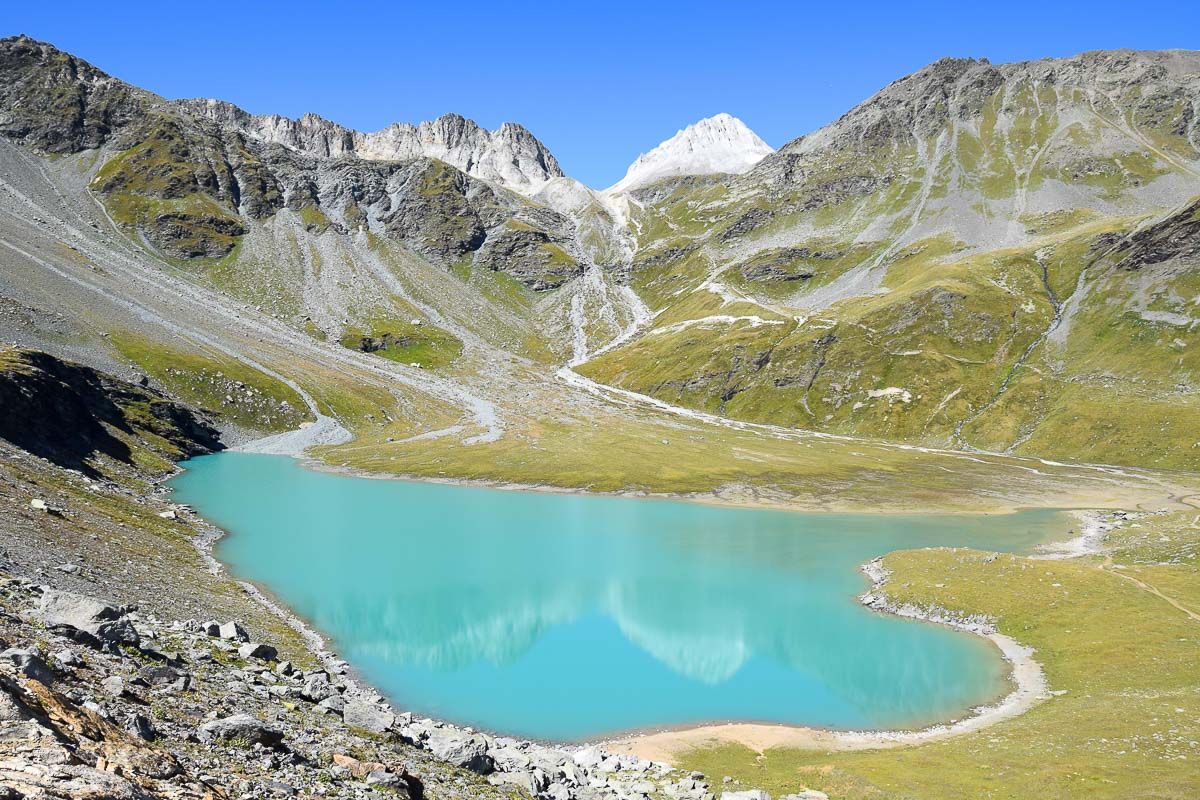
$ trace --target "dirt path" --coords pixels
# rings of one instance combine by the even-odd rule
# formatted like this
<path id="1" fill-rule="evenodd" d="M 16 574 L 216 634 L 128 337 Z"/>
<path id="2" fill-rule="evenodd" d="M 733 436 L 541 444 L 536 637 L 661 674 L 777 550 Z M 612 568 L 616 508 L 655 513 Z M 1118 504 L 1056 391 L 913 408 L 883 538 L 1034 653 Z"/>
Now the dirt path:
<path id="1" fill-rule="evenodd" d="M 1188 608 L 1172 597 L 1165 594 L 1152 585 L 1131 575 L 1125 574 L 1117 570 L 1110 556 L 1101 567 L 1102 570 L 1135 585 L 1140 589 L 1163 600 L 1195 621 L 1200 623 L 1200 614 Z"/>

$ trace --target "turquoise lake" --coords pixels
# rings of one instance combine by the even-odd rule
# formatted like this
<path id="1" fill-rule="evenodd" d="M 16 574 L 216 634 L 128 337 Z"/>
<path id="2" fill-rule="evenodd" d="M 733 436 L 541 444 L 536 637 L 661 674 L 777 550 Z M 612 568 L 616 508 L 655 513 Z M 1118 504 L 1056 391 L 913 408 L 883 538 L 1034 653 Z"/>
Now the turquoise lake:
<path id="1" fill-rule="evenodd" d="M 1006 691 L 1005 665 L 988 641 L 947 628 L 870 613 L 854 599 L 869 586 L 858 565 L 891 550 L 946 545 L 1017 552 L 1066 532 L 1068 518 L 1052 510 L 988 516 L 831 515 L 728 508 L 681 502 L 531 493 L 349 477 L 309 470 L 292 458 L 223 452 L 191 460 L 173 482 L 176 497 L 228 531 L 216 553 L 236 576 L 261 584 L 330 638 L 332 646 L 401 709 L 503 733 L 553 740 L 576 740 L 633 730 L 732 720 L 775 722 L 853 729 L 903 727 L 949 719 Z"/>

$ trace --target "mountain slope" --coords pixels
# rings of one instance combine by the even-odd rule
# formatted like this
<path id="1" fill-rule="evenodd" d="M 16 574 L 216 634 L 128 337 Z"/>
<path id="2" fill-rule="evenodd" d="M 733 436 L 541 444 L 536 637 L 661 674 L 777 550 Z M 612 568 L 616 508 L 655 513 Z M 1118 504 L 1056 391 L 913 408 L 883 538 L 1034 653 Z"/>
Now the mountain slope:
<path id="1" fill-rule="evenodd" d="M 643 207 L 633 283 L 658 316 L 644 335 L 581 368 L 589 377 L 679 404 L 752 420 L 940 445 L 1190 468 L 1200 466 L 1193 431 L 1200 429 L 1200 409 L 1195 401 L 1196 267 L 1184 258 L 1164 272 L 1129 274 L 1111 267 L 1110 249 L 1145 225 L 1169 226 L 1200 188 L 1200 53 L 1118 51 L 1000 66 L 972 60 L 942 60 L 886 88 L 832 124 L 782 147 L 741 177 L 636 191 Z"/>
<path id="2" fill-rule="evenodd" d="M 532 414 L 531 396 L 601 411 L 560 368 L 569 364 L 593 380 L 677 406 L 755 422 L 944 447 L 1191 469 L 1197 464 L 1195 256 L 1179 243 L 1192 197 L 1200 195 L 1200 57 L 1196 53 L 1116 51 L 1008 65 L 949 58 L 895 82 L 832 124 L 768 154 L 745 127 L 724 116 L 694 126 L 643 159 L 629 191 L 596 192 L 561 174 L 551 156 L 516 125 L 489 133 L 459 117 L 362 135 L 317 118 L 254 117 L 219 101 L 167 101 L 123 83 L 45 44 L 19 37 L 0 41 L 4 240 L 12 258 L 0 287 L 23 342 L 109 367 L 131 360 L 245 430 L 274 430 L 320 415 L 339 416 L 349 427 L 404 424 L 452 438 L 504 440 L 503 413 Z M 201 297 L 222 307 L 226 325 L 253 317 L 271 336 L 245 333 L 233 344 L 175 297 Z M 238 374 L 257 399 L 241 408 L 211 382 L 250 355 Z M 106 300 L 83 300 L 69 284 L 103 285 Z M 167 366 L 184 354 L 193 358 L 181 376 Z"/>

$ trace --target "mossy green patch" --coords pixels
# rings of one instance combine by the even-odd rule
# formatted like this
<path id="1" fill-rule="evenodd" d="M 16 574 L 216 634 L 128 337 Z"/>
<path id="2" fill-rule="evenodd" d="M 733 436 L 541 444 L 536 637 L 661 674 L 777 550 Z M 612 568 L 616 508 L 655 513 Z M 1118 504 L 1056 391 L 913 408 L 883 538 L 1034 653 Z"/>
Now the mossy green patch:
<path id="1" fill-rule="evenodd" d="M 133 332 L 125 331 L 112 333 L 111 340 L 118 351 L 170 392 L 206 411 L 249 429 L 263 431 L 280 431 L 293 429 L 301 423 L 312 419 L 301 397 L 287 385 L 222 353 L 210 352 L 198 347 L 186 350 L 176 349 Z"/>
<path id="2" fill-rule="evenodd" d="M 432 324 L 415 319 L 407 321 L 393 318 L 377 317 L 370 320 L 364 329 L 353 327 L 345 329 L 339 341 L 343 347 L 366 352 L 401 363 L 415 363 L 424 368 L 434 368 L 446 366 L 454 361 L 462 351 L 462 342 L 450 333 Z"/>

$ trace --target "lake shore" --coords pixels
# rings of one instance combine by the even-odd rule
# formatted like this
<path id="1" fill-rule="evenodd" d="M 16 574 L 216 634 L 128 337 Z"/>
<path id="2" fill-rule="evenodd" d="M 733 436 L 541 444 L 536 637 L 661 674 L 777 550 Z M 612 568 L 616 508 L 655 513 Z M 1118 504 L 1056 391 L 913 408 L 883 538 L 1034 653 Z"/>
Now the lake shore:
<path id="1" fill-rule="evenodd" d="M 1019 715 L 1054 696 L 1034 650 L 997 631 L 987 619 L 959 619 L 940 610 L 893 604 L 880 595 L 890 577 L 878 557 L 862 567 L 863 571 L 872 581 L 872 590 L 858 598 L 866 606 L 880 612 L 952 627 L 987 638 L 998 650 L 1010 669 L 1011 692 L 996 702 L 973 709 L 969 717 L 914 730 L 876 731 L 845 731 L 803 726 L 734 722 L 686 727 L 613 739 L 606 743 L 613 751 L 671 763 L 688 750 L 718 744 L 738 744 L 760 753 L 772 748 L 783 747 L 829 751 L 846 751 L 888 748 L 928 742 L 978 731 Z M 1043 543 L 1032 557 L 1050 560 L 1076 558 L 1099 553 L 1106 533 L 1124 526 L 1128 518 L 1122 514 L 1107 514 L 1092 510 L 1075 510 L 1068 512 L 1079 521 L 1079 534 L 1071 539 Z"/>
<path id="2" fill-rule="evenodd" d="M 300 460 L 305 468 L 340 476 L 376 480 L 410 482 L 527 493 L 619 498 L 654 501 L 685 502 L 716 506 L 818 514 L 916 515 L 975 516 L 1011 514 L 1041 508 L 1050 508 L 1068 513 L 1137 508 L 1149 498 L 1133 502 L 1134 498 L 1113 499 L 1110 505 L 1095 502 L 1095 496 L 1060 496 L 1061 504 L 1051 506 L 1014 502 L 997 502 L 993 505 L 968 509 L 955 505 L 940 507 L 924 504 L 867 503 L 826 498 L 816 504 L 807 498 L 749 485 L 729 486 L 706 492 L 599 491 L 575 487 L 405 473 L 385 473 L 332 463 L 305 454 L 283 453 L 236 448 L 237 452 L 266 452 L 291 456 Z M 1159 507 L 1167 503 L 1183 510 L 1186 506 L 1163 494 L 1155 499 Z"/>
<path id="3" fill-rule="evenodd" d="M 974 709 L 969 716 L 917 730 L 871 731 L 845 731 L 779 724 L 732 722 L 707 724 L 599 740 L 608 751 L 638 758 L 669 763 L 680 753 L 713 742 L 735 742 L 757 750 L 783 746 L 836 750 L 846 750 L 894 747 L 959 735 L 983 728 L 1020 714 L 1052 696 L 1032 650 L 995 631 L 985 620 L 956 620 L 948 616 L 910 607 L 892 607 L 877 594 L 888 579 L 877 559 L 862 568 L 875 585 L 859 600 L 878 611 L 956 627 L 989 639 L 1009 665 L 1011 691 L 997 702 Z M 491 482 L 413 477 L 418 482 L 559 494 L 598 494 L 602 496 L 702 502 L 725 506 L 762 507 L 799 511 L 795 506 L 753 505 L 724 498 L 626 493 L 596 493 L 578 489 L 511 484 L 499 486 Z M 1039 548 L 1043 557 L 1074 557 L 1095 551 L 1105 531 L 1115 525 L 1105 524 L 1099 511 L 1072 511 L 1079 522 L 1080 534 L 1068 540 L 1048 543 Z M 311 626 L 259 588 L 243 583 L 270 610 L 303 634 L 317 656 L 327 663 L 337 659 L 327 648 L 324 638 Z M 300 458 L 306 468 L 354 477 L 409 480 L 405 478 L 332 465 L 295 453 L 284 453 Z M 211 553 L 214 538 L 204 543 L 203 550 L 214 568 L 224 568 Z M 245 450 L 264 452 L 252 447 Z"/>

